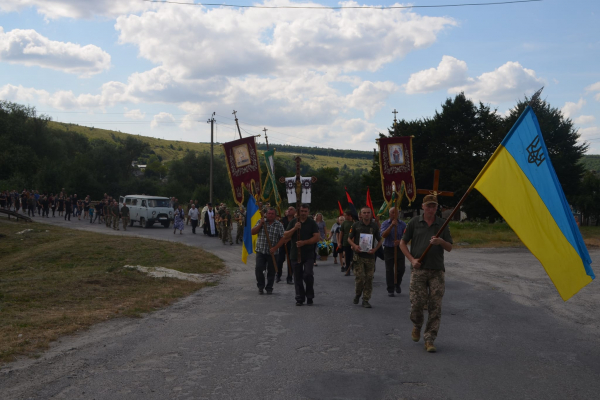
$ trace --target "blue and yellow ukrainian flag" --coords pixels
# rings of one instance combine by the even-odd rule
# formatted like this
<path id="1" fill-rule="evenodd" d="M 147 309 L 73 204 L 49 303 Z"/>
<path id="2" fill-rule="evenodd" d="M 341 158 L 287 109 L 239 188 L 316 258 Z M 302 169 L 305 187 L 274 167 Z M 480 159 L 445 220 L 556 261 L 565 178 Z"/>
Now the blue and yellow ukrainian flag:
<path id="1" fill-rule="evenodd" d="M 531 107 L 528 106 L 471 186 L 483 194 L 503 217 L 526 246 L 542 264 L 564 301 L 570 298 L 596 277 L 590 267 L 591 259 L 551 162 L 537 119 Z"/>
<path id="2" fill-rule="evenodd" d="M 246 222 L 244 230 L 243 238 L 242 261 L 246 264 L 248 255 L 253 253 L 258 235 L 252 235 L 251 232 L 252 229 L 261 218 L 260 212 L 255 200 L 254 196 L 251 195 L 248 200 L 246 212 Z"/>

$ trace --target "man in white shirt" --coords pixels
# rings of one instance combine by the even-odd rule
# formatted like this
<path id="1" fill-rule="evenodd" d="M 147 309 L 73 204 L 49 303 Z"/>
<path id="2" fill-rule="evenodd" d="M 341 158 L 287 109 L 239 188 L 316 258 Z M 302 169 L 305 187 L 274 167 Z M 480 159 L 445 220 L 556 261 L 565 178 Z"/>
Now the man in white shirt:
<path id="1" fill-rule="evenodd" d="M 192 203 L 190 209 L 188 213 L 189 219 L 191 220 L 192 228 L 192 233 L 195 234 L 196 232 L 196 228 L 198 225 L 199 210 L 194 206 L 196 205 Z"/>

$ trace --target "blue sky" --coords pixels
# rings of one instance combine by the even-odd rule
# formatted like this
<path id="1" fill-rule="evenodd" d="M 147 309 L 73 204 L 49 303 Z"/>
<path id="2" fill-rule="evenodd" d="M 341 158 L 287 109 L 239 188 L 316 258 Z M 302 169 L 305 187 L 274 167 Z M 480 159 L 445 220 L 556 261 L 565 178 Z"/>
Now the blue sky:
<path id="1" fill-rule="evenodd" d="M 374 138 L 392 124 L 392 109 L 398 109 L 400 118 L 413 119 L 431 116 L 445 99 L 462 90 L 473 100 L 487 102 L 504 114 L 518 99 L 545 85 L 543 97 L 573 120 L 585 140 L 590 142 L 590 154 L 600 154 L 600 2 L 547 0 L 523 4 L 444 8 L 417 8 L 410 10 L 278 10 L 222 8 L 147 3 L 140 0 L 3 0 L 0 4 L 0 99 L 29 104 L 56 120 L 168 139 L 208 142 L 211 132 L 206 120 L 216 111 L 218 141 L 235 139 L 231 110 L 236 109 L 244 134 L 257 134 L 267 126 L 270 142 L 369 150 L 375 147 Z M 409 3 L 377 2 L 292 2 L 285 0 L 257 2 L 235 1 L 239 4 L 294 5 L 388 5 Z M 410 4 L 421 5 L 461 3 L 448 0 L 422 0 Z"/>

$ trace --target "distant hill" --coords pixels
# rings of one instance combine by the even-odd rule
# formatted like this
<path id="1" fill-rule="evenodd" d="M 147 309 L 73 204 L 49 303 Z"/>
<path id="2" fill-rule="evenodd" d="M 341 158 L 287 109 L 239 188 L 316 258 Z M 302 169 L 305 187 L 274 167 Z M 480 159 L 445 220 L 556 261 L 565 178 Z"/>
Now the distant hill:
<path id="1" fill-rule="evenodd" d="M 582 164 L 583 164 L 586 170 L 591 170 L 595 171 L 600 172 L 600 155 L 584 155 L 580 162 Z"/>
<path id="2" fill-rule="evenodd" d="M 277 150 L 276 156 L 292 159 L 297 155 L 301 156 L 303 161 L 309 164 L 312 168 L 333 167 L 352 169 L 371 169 L 373 153 L 368 151 L 344 150 L 315 147 L 308 147 L 273 144 L 269 145 Z M 189 151 L 210 152 L 210 143 L 197 143 L 181 141 L 167 140 L 137 135 L 131 135 L 144 142 L 148 143 L 156 155 L 162 158 L 163 163 L 181 158 Z M 121 132 L 52 121 L 48 125 L 53 128 L 80 133 L 91 139 L 101 139 L 114 142 L 125 139 L 129 134 Z M 222 154 L 222 148 L 220 144 L 215 144 L 214 149 L 216 155 Z M 258 150 L 266 150 L 266 144 L 258 144 Z"/>

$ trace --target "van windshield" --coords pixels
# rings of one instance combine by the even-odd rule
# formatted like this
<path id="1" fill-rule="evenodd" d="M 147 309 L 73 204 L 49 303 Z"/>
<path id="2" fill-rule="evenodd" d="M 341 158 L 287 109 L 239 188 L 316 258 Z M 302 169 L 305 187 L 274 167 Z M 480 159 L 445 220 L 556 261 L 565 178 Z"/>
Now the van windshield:
<path id="1" fill-rule="evenodd" d="M 148 206 L 151 207 L 169 207 L 169 200 L 167 199 L 149 199 L 148 202 Z"/>

